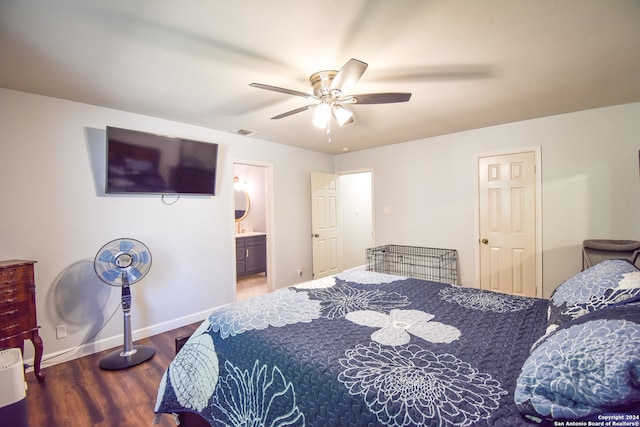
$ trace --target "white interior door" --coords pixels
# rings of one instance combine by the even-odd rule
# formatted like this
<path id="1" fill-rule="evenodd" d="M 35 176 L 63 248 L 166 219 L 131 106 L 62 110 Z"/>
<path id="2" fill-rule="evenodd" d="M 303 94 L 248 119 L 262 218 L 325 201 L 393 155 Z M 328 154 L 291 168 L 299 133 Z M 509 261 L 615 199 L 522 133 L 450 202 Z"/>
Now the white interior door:
<path id="1" fill-rule="evenodd" d="M 536 208 L 536 159 L 535 152 L 523 152 L 486 157 L 479 157 L 478 162 L 478 183 L 480 266 L 480 288 L 525 296 L 536 296 L 537 291 Z"/>
<path id="2" fill-rule="evenodd" d="M 311 172 L 312 224 L 313 278 L 316 279 L 338 273 L 342 271 L 342 247 L 340 226 L 339 175 L 315 172 Z"/>

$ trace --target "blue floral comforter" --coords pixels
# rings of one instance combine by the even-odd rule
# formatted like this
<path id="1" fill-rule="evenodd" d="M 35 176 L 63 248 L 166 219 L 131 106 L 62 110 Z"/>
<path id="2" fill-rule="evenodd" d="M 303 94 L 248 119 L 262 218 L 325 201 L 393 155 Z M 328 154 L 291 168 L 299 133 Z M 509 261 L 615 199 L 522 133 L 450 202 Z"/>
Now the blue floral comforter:
<path id="1" fill-rule="evenodd" d="M 350 271 L 219 308 L 201 324 L 167 369 L 159 386 L 156 413 L 197 412 L 214 426 L 511 426 L 526 424 L 513 401 L 516 379 L 533 343 L 543 334 L 546 326 L 547 300 L 512 296 L 475 289 L 363 271 Z"/>

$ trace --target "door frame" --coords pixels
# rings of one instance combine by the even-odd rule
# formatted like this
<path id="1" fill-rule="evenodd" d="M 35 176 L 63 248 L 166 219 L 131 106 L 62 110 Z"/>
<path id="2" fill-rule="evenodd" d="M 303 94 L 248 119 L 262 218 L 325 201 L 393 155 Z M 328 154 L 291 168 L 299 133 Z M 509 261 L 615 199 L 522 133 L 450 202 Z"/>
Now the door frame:
<path id="1" fill-rule="evenodd" d="M 535 268 L 536 272 L 536 297 L 543 298 L 542 263 L 542 185 L 542 167 L 541 146 L 534 146 L 480 153 L 476 153 L 474 160 L 474 224 L 474 254 L 475 264 L 474 287 L 480 288 L 480 244 L 479 246 L 480 236 L 479 179 L 478 163 L 480 158 L 486 157 L 507 155 L 526 152 L 533 152 L 535 157 L 535 165 L 536 169 L 535 178 L 535 222 L 536 264 Z"/>
<path id="2" fill-rule="evenodd" d="M 275 246 L 274 219 L 273 175 L 273 164 L 269 163 L 247 160 L 240 160 L 236 159 L 231 161 L 231 169 L 230 173 L 231 191 L 233 191 L 234 173 L 235 165 L 243 165 L 263 168 L 265 172 L 265 215 L 266 233 L 267 237 L 266 241 L 267 253 L 267 288 L 268 292 L 272 292 L 274 283 L 276 283 L 277 272 L 275 267 L 274 250 Z M 237 274 L 235 266 L 235 250 L 234 251 L 234 296 L 237 291 Z M 236 235 L 234 231 L 232 245 L 235 249 L 235 243 Z M 233 205 L 229 208 L 233 211 Z M 234 220 L 234 229 L 236 224 Z"/>

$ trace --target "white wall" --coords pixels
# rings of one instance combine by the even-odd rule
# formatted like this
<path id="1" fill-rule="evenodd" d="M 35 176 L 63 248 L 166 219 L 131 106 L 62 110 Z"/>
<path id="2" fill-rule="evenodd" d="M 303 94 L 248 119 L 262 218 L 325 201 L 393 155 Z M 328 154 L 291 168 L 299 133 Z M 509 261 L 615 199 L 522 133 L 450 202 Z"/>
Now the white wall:
<path id="1" fill-rule="evenodd" d="M 213 130 L 125 112 L 24 93 L 0 89 L 0 195 L 2 216 L 0 222 L 0 259 L 36 259 L 37 307 L 46 357 L 79 345 L 93 335 L 112 313 L 117 312 L 101 333 L 77 355 L 122 344 L 122 315 L 119 309 L 120 289 L 107 286 L 98 279 L 93 270 L 93 258 L 102 245 L 121 236 L 139 239 L 150 248 L 153 258 L 151 272 L 133 287 L 132 327 L 135 339 L 203 319 L 214 308 L 235 299 L 235 271 L 233 201 L 232 192 L 233 160 L 242 159 L 273 165 L 274 232 L 273 241 L 275 265 L 272 278 L 280 287 L 299 282 L 297 266 L 311 273 L 311 242 L 299 237 L 310 235 L 310 194 L 309 171 L 333 172 L 332 156 Z M 164 205 L 159 196 L 104 196 L 105 129 L 108 125 L 220 143 L 217 195 L 213 197 L 182 197 L 173 205 Z M 59 340 L 55 336 L 55 326 L 66 324 L 69 337 Z M 64 355 L 53 362 L 63 361 L 74 355 Z M 27 345 L 27 358 L 32 355 L 31 346 Z"/>
<path id="2" fill-rule="evenodd" d="M 376 245 L 392 243 L 457 249 L 459 253 L 460 284 L 473 284 L 475 267 L 474 252 L 477 241 L 474 237 L 475 155 L 520 147 L 542 146 L 543 293 L 546 298 L 559 283 L 581 270 L 581 242 L 586 239 L 627 239 L 640 240 L 640 197 L 639 170 L 640 102 L 491 127 L 335 156 L 336 172 L 371 167 L 374 171 L 375 231 Z M 383 213 L 385 206 L 391 210 L 390 214 Z"/>

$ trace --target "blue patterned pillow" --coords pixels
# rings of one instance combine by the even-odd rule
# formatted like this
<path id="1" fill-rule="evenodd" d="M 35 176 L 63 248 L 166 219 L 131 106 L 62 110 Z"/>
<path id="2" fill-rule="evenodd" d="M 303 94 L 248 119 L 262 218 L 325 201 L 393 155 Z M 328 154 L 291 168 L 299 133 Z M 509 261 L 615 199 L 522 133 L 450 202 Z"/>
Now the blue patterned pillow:
<path id="1" fill-rule="evenodd" d="M 532 420 L 582 419 L 606 412 L 623 413 L 640 408 L 640 302 L 633 302 L 598 310 L 566 323 L 535 347 L 524 364 L 518 377 L 514 397 L 515 402 L 522 414 Z"/>
<path id="2" fill-rule="evenodd" d="M 565 322 L 574 319 L 587 313 L 625 301 L 631 301 L 640 299 L 640 270 L 633 264 L 627 260 L 621 259 L 611 259 L 603 261 L 588 269 L 581 272 L 564 282 L 554 290 L 549 301 L 549 332 Z"/>

